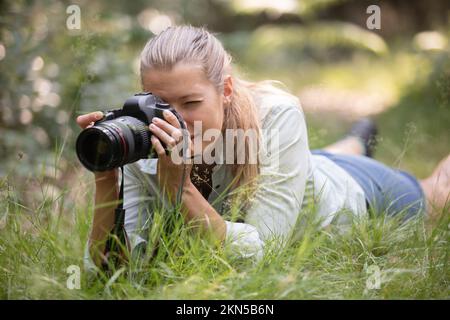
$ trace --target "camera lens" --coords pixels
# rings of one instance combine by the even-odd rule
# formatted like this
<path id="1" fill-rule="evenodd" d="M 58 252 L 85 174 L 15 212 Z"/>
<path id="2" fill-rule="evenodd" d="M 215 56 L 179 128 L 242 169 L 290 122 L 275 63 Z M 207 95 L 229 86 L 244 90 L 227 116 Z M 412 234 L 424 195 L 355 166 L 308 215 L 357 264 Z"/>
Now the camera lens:
<path id="1" fill-rule="evenodd" d="M 113 169 L 138 160 L 147 157 L 150 151 L 150 132 L 145 123 L 134 117 L 125 116 L 102 122 L 81 132 L 77 140 L 76 145 L 77 155 L 80 161 L 88 170 L 95 171 L 104 171 Z"/>

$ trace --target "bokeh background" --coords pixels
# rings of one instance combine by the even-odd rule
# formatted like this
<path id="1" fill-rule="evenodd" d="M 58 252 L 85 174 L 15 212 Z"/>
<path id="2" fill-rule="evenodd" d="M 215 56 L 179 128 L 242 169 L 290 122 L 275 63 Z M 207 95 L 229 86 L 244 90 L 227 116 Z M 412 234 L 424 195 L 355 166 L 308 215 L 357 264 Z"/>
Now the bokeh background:
<path id="1" fill-rule="evenodd" d="M 306 114 L 311 148 L 319 148 L 342 137 L 358 117 L 371 116 L 376 119 L 380 129 L 379 146 L 375 157 L 391 166 L 407 170 L 422 178 L 428 175 L 440 159 L 450 152 L 450 115 L 449 2 L 445 0 L 416 1 L 406 0 L 385 1 L 343 0 L 258 0 L 82 1 L 17 1 L 1 1 L 0 15 L 0 195 L 11 197 L 12 192 L 16 202 L 33 212 L 33 208 L 41 207 L 51 193 L 54 199 L 80 188 L 84 191 L 94 186 L 81 184 L 80 176 L 90 175 L 76 161 L 74 142 L 80 130 L 75 123 L 76 116 L 87 112 L 121 106 L 125 99 L 140 90 L 138 71 L 138 56 L 147 40 L 168 26 L 176 24 L 188 24 L 207 27 L 217 35 L 231 53 L 241 75 L 250 80 L 274 79 L 282 81 L 291 92 L 299 96 Z M 381 7 L 381 30 L 368 30 L 366 8 L 373 3 Z M 80 8 L 81 30 L 70 30 L 66 27 L 67 7 L 76 3 Z M 67 206 L 83 199 L 83 194 L 71 195 L 62 206 Z"/>

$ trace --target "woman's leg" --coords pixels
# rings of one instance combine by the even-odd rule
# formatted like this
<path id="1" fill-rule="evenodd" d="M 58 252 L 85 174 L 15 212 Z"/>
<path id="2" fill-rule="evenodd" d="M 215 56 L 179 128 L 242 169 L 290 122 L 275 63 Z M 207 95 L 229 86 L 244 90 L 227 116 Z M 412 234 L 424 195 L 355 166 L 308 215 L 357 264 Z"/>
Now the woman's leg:
<path id="1" fill-rule="evenodd" d="M 354 123 L 350 131 L 346 137 L 322 149 L 328 152 L 336 154 L 343 154 L 364 155 L 370 157 L 372 157 L 377 140 L 376 137 L 378 130 L 376 125 L 374 121 L 369 118 L 363 118 L 358 121 Z"/>
<path id="2" fill-rule="evenodd" d="M 417 179 L 418 182 L 422 190 L 426 200 L 426 212 L 431 224 L 433 224 L 438 221 L 442 213 L 450 207 L 450 154 L 442 160 L 441 160 L 430 176 L 424 179 Z M 331 153 L 339 155 L 362 155 L 363 153 L 358 150 L 357 141 L 351 141 L 351 137 L 340 141 L 336 144 L 326 148 L 325 150 Z M 363 179 L 364 181 L 359 181 L 361 185 L 366 179 Z M 355 173 L 351 172 L 354 177 Z M 338 152 L 332 152 L 336 150 Z"/>
<path id="3" fill-rule="evenodd" d="M 450 206 L 450 155 L 441 161 L 430 176 L 421 180 L 417 180 L 421 188 L 426 199 L 427 214 L 431 221 L 434 222 L 439 219 L 446 206 Z M 354 155 L 358 156 L 372 154 L 374 146 L 376 142 L 376 136 L 377 130 L 373 121 L 369 119 L 363 119 L 355 123 L 348 135 L 344 138 L 330 145 L 326 146 L 323 150 L 330 153 L 340 155 Z M 369 148 L 372 149 L 367 152 Z"/>
<path id="4" fill-rule="evenodd" d="M 336 142 L 323 148 L 325 151 L 336 154 L 343 154 L 364 155 L 365 153 L 365 149 L 359 138 L 354 136 L 349 136 Z"/>
<path id="5" fill-rule="evenodd" d="M 440 162 L 435 169 L 432 174 L 428 177 L 419 181 L 424 193 L 427 200 L 427 213 L 430 218 L 433 222 L 437 221 L 443 212 L 445 207 L 450 205 L 450 154 L 447 157 L 440 161 Z"/>
<path id="6" fill-rule="evenodd" d="M 312 154 L 326 157 L 348 172 L 364 191 L 370 212 L 374 214 L 385 214 L 391 217 L 400 213 L 405 221 L 419 214 L 425 214 L 426 198 L 419 181 L 408 173 L 404 171 L 389 167 L 382 163 L 366 156 L 351 154 L 335 154 L 320 150 L 311 150 Z"/>

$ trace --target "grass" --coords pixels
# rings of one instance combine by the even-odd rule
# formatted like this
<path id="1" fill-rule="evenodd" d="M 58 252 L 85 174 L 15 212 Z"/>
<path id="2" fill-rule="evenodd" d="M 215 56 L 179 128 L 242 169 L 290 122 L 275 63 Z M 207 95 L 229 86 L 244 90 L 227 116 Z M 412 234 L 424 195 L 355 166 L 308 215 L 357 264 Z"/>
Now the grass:
<path id="1" fill-rule="evenodd" d="M 128 267 L 117 270 L 112 277 L 93 277 L 83 270 L 83 249 L 87 239 L 91 221 L 92 202 L 73 205 L 67 200 L 70 186 L 61 194 L 46 194 L 43 188 L 43 201 L 35 208 L 28 208 L 19 204 L 7 179 L 1 181 L 1 201 L 0 276 L 0 299 L 361 299 L 410 299 L 449 298 L 450 281 L 449 254 L 449 239 L 450 213 L 447 207 L 441 220 L 433 230 L 427 229 L 422 218 L 418 218 L 402 224 L 398 220 L 380 215 L 376 218 L 353 221 L 345 232 L 335 226 L 324 230 L 316 230 L 312 225 L 304 231 L 301 239 L 283 250 L 271 250 L 270 244 L 264 259 L 256 263 L 246 259 L 240 259 L 230 253 L 228 246 L 218 248 L 181 225 L 181 220 L 174 217 L 174 228 L 170 234 L 164 231 L 163 212 L 155 214 L 155 221 L 150 232 L 153 238 L 162 238 L 158 252 L 151 260 L 147 257 L 134 260 Z M 71 265 L 79 266 L 81 270 L 81 290 L 69 290 L 66 285 L 69 275 L 67 268 Z M 373 280 L 373 268 L 379 268 L 381 279 L 380 289 L 367 289 L 366 283 Z M 82 195 L 92 200 L 92 189 Z"/>

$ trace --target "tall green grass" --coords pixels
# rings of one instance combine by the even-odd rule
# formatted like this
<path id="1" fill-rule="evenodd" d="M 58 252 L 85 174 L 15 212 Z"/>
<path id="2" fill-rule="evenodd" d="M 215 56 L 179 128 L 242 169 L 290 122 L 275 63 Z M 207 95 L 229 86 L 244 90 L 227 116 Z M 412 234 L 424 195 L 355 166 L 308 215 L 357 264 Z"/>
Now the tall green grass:
<path id="1" fill-rule="evenodd" d="M 59 194 L 47 194 L 43 187 L 42 202 L 33 207 L 24 207 L 15 195 L 13 181 L 7 177 L 0 181 L 1 208 L 0 243 L 0 299 L 361 299 L 408 299 L 449 298 L 450 272 L 449 264 L 450 216 L 448 207 L 435 228 L 429 229 L 420 217 L 403 224 L 398 219 L 386 217 L 381 214 L 373 218 L 354 221 L 344 229 L 336 226 L 318 230 L 313 223 L 304 228 L 301 239 L 281 250 L 269 245 L 263 259 L 259 262 L 234 256 L 228 246 L 217 246 L 206 237 L 200 236 L 184 225 L 179 217 L 171 215 L 172 227 L 166 228 L 168 212 L 156 212 L 149 232 L 150 239 L 147 252 L 153 252 L 154 240 L 159 239 L 156 254 L 133 259 L 129 265 L 118 269 L 107 277 L 101 273 L 94 277 L 83 269 L 83 253 L 91 224 L 93 208 L 93 189 L 89 187 L 82 196 L 88 201 L 73 203 L 68 198 L 74 182 L 68 182 L 66 189 Z M 81 288 L 70 290 L 66 284 L 70 275 L 66 269 L 73 264 L 81 268 Z M 379 289 L 371 289 L 366 285 L 373 275 L 371 267 L 379 268 L 381 280 Z M 89 184 L 89 177 L 83 177 L 82 181 Z"/>

